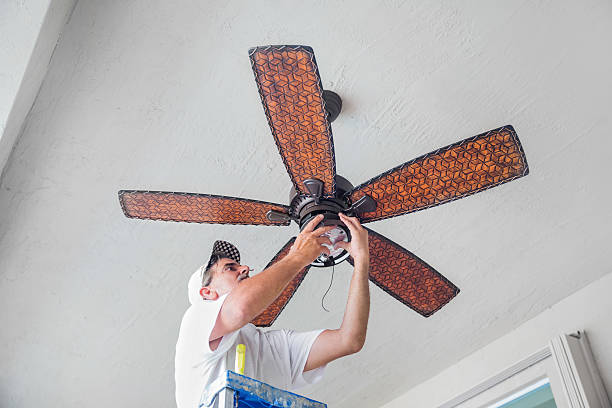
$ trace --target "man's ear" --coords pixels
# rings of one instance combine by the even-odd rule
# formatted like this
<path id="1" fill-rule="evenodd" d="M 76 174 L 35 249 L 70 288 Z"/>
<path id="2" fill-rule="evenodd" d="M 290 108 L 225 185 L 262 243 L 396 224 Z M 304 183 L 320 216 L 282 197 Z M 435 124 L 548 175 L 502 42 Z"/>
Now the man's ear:
<path id="1" fill-rule="evenodd" d="M 201 287 L 200 294 L 204 300 L 217 300 L 219 296 L 216 290 L 213 289 L 209 286 Z"/>

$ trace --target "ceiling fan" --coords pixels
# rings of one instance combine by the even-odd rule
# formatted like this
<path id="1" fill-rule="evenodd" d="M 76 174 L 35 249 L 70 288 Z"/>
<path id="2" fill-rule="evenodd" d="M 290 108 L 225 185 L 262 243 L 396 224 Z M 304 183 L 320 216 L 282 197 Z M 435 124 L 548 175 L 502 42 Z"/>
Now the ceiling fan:
<path id="1" fill-rule="evenodd" d="M 393 168 L 355 187 L 346 179 L 336 174 L 333 138 L 330 124 L 340 113 L 342 102 L 337 94 L 323 89 L 312 48 L 305 46 L 266 46 L 249 49 L 249 56 L 264 109 L 273 136 L 292 183 L 288 205 L 217 195 L 174 192 L 123 190 L 118 192 L 121 207 L 128 218 L 205 223 L 285 226 L 294 220 L 302 229 L 315 215 L 324 214 L 322 224 L 336 226 L 329 234 L 331 241 L 350 240 L 350 233 L 338 217 L 339 211 L 354 215 L 364 223 L 390 218 L 442 204 L 488 189 L 528 174 L 528 165 L 520 142 L 512 126 L 504 126 L 438 149 Z M 425 317 L 430 316 L 451 300 L 460 291 L 456 286 L 425 262 L 404 248 L 368 228 L 370 256 L 370 280 L 390 295 Z M 259 326 L 271 326 L 291 298 L 309 270 L 310 264 L 300 272 L 273 303 L 252 322 Z M 348 253 L 340 248 L 332 251 L 329 256 L 323 254 L 311 264 L 320 267 L 335 265 L 345 260 L 352 261 Z M 295 238 L 291 238 L 267 266 L 269 266 L 286 256 Z"/>

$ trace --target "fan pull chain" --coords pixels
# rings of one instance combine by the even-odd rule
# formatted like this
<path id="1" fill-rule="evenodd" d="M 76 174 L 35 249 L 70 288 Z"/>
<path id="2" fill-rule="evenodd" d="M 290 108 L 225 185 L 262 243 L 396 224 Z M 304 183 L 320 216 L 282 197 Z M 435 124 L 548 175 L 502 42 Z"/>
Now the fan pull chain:
<path id="1" fill-rule="evenodd" d="M 335 266 L 333 264 L 332 267 L 332 271 L 331 278 L 329 286 L 326 291 L 322 298 L 321 303 L 322 308 L 327 312 L 331 312 L 324 306 L 324 300 L 326 296 L 331 288 L 333 282 Z"/>

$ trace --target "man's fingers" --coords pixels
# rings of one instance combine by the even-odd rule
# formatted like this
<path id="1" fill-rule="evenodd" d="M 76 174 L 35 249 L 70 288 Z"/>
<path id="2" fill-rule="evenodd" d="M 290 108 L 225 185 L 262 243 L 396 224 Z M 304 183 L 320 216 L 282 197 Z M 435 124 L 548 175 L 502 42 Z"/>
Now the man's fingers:
<path id="1" fill-rule="evenodd" d="M 323 217 L 323 216 L 321 213 L 314 218 L 305 226 L 303 231 L 301 232 L 312 232 L 316 226 L 316 225 L 322 221 Z"/>
<path id="2" fill-rule="evenodd" d="M 350 224 L 354 225 L 353 221 L 353 217 L 350 217 L 346 215 L 343 213 L 338 213 L 339 217 L 342 219 L 345 224 Z"/>
<path id="3" fill-rule="evenodd" d="M 327 237 L 321 237 L 317 239 L 317 242 L 322 245 L 323 244 L 327 244 L 332 245 L 332 241 Z"/>
<path id="4" fill-rule="evenodd" d="M 361 225 L 357 219 L 353 217 L 349 217 L 343 214 L 344 213 L 339 213 L 339 215 L 341 219 L 349 229 L 353 233 L 353 229 L 357 229 L 361 227 Z"/>

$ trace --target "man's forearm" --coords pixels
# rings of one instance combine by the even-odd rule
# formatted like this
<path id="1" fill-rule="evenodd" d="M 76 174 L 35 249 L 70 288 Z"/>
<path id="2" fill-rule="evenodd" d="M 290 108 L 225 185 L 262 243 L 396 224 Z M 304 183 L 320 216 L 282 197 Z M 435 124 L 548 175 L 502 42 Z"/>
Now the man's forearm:
<path id="1" fill-rule="evenodd" d="M 351 280 L 346 308 L 340 331 L 343 340 L 353 352 L 359 351 L 362 347 L 365 341 L 369 314 L 370 301 L 369 292 L 369 283 L 368 279 L 369 273 L 369 259 L 355 260 L 353 276 Z"/>
<path id="2" fill-rule="evenodd" d="M 294 240 L 287 255 L 282 259 L 260 273 L 250 278 L 240 281 L 231 290 L 221 309 L 209 340 L 212 343 L 226 334 L 245 325 L 267 308 L 282 292 L 287 285 L 302 269 L 308 265 L 322 253 L 330 254 L 328 249 L 322 244 L 331 244 L 329 238 L 323 235 L 332 230 L 334 226 L 315 227 L 323 220 L 323 215 L 318 215 L 311 220 L 302 230 Z"/>
<path id="3" fill-rule="evenodd" d="M 243 316 L 244 323 L 246 324 L 258 315 L 270 305 L 282 292 L 287 285 L 298 273 L 305 266 L 301 260 L 288 255 L 284 258 L 260 273 L 243 281 L 237 288 L 232 291 L 226 302 L 229 307 L 239 311 Z"/>

